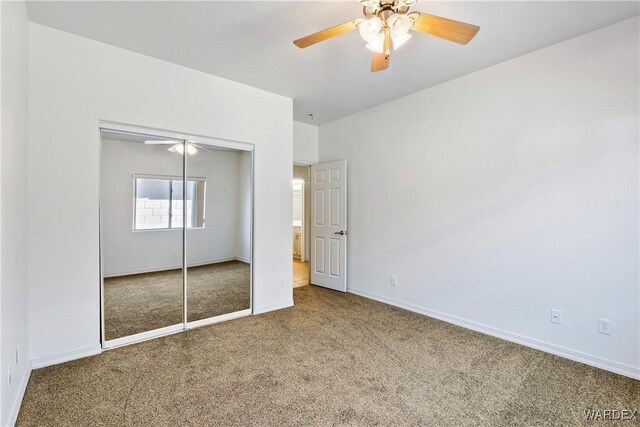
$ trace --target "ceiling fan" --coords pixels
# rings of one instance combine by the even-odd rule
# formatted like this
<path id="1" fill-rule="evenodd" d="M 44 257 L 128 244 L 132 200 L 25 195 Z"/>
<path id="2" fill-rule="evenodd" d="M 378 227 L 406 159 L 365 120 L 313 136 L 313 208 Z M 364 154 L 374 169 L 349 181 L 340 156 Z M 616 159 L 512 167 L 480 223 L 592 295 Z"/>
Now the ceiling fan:
<path id="1" fill-rule="evenodd" d="M 166 150 L 173 152 L 184 154 L 184 145 L 181 141 L 165 140 L 145 140 L 144 143 L 148 145 L 172 145 Z M 206 151 L 212 152 L 214 151 L 200 145 L 187 141 L 187 154 L 193 155 L 200 149 Z"/>
<path id="2" fill-rule="evenodd" d="M 388 68 L 391 46 L 396 50 L 411 38 L 409 30 L 428 34 L 461 44 L 467 44 L 476 34 L 480 30 L 479 26 L 461 22 L 420 12 L 409 12 L 409 8 L 418 0 L 360 0 L 365 18 L 356 19 L 315 33 L 299 39 L 293 42 L 298 48 L 304 48 L 339 35 L 358 29 L 361 36 L 367 42 L 366 47 L 373 51 L 371 66 L 371 72 L 381 71 Z"/>

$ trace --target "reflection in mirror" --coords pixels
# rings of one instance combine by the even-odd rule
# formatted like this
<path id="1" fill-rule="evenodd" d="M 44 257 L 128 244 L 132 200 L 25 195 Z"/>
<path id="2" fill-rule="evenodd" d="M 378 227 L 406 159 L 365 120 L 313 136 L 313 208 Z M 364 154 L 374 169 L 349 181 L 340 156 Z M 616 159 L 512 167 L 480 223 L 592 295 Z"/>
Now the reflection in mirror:
<path id="1" fill-rule="evenodd" d="M 183 199 L 182 195 L 183 156 L 173 148 L 178 144 L 182 148 L 182 142 L 172 141 L 140 135 L 102 131 L 101 180 L 102 262 L 104 309 L 104 332 L 106 341 L 183 323 L 183 250 Z M 189 224 L 198 224 L 198 207 L 188 200 L 187 207 Z M 190 183 L 194 193 L 198 191 L 198 182 Z"/>
<path id="2" fill-rule="evenodd" d="M 193 219 L 195 227 L 187 229 L 187 320 L 191 322 L 248 309 L 250 308 L 251 277 L 250 273 L 251 249 L 251 152 L 217 148 L 198 143 L 198 149 L 187 157 L 188 182 L 200 183 L 188 188 L 187 208 L 199 213 Z"/>

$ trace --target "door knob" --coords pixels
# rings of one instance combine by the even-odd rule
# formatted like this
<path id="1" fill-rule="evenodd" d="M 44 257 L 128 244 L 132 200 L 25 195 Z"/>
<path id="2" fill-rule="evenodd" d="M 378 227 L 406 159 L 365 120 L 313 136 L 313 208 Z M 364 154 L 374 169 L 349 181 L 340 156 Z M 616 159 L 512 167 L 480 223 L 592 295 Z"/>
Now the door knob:
<path id="1" fill-rule="evenodd" d="M 339 231 L 334 233 L 336 235 L 345 235 L 348 233 L 345 231 Z"/>

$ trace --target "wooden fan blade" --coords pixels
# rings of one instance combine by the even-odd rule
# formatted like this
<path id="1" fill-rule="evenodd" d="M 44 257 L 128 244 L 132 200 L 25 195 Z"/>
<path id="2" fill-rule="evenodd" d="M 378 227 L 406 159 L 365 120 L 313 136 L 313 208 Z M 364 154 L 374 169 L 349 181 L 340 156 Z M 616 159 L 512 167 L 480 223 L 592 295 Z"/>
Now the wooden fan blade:
<path id="1" fill-rule="evenodd" d="M 201 145 L 195 144 L 196 143 L 191 143 L 191 147 L 192 146 L 198 149 L 199 149 L 213 153 L 214 153 L 214 151 Z"/>
<path id="2" fill-rule="evenodd" d="M 408 15 L 414 19 L 412 30 L 428 34 L 461 44 L 466 45 L 476 34 L 480 28 L 479 26 L 418 12 L 415 12 Z"/>
<path id="3" fill-rule="evenodd" d="M 371 71 L 374 72 L 381 71 L 387 69 L 389 65 L 389 55 L 382 53 L 373 53 L 371 64 Z"/>
<path id="4" fill-rule="evenodd" d="M 305 48 L 312 45 L 320 42 L 354 30 L 357 28 L 356 21 L 350 21 L 345 23 L 320 31 L 302 38 L 298 39 L 293 42 L 297 47 L 301 48 Z"/>
<path id="5" fill-rule="evenodd" d="M 387 29 L 385 32 L 385 36 L 383 52 L 381 53 L 374 52 L 372 58 L 371 67 L 371 71 L 374 72 L 381 71 L 387 69 L 389 65 L 391 39 L 389 30 Z"/>

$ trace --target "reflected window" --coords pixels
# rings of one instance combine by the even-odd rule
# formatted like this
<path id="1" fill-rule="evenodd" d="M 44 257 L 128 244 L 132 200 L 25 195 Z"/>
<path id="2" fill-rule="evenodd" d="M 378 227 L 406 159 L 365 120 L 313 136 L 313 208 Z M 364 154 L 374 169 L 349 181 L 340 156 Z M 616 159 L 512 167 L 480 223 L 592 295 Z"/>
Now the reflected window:
<path id="1" fill-rule="evenodd" d="M 183 182 L 182 178 L 145 176 L 134 176 L 135 193 L 134 198 L 134 230 L 183 229 L 184 211 L 186 209 L 187 228 L 205 228 L 205 194 L 206 180 L 202 178 L 188 178 L 187 183 L 186 207 L 183 195 Z"/>

